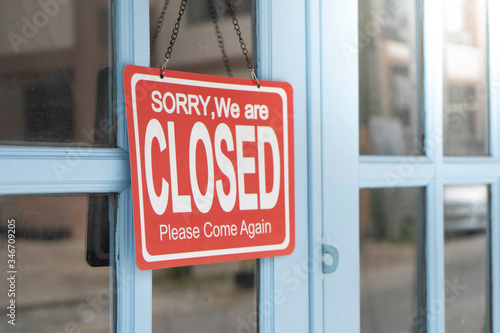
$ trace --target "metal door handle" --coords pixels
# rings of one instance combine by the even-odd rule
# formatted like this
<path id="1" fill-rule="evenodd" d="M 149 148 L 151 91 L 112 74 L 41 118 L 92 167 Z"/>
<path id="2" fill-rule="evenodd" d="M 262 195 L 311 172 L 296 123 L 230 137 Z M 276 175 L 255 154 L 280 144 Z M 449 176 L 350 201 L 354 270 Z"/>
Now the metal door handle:
<path id="1" fill-rule="evenodd" d="M 337 269 L 339 262 L 339 255 L 338 251 L 335 247 L 331 245 L 323 244 L 322 249 L 323 258 L 322 259 L 322 267 L 323 273 L 328 274 L 332 273 Z M 332 264 L 327 264 L 325 261 L 325 255 L 330 255 L 333 260 Z"/>

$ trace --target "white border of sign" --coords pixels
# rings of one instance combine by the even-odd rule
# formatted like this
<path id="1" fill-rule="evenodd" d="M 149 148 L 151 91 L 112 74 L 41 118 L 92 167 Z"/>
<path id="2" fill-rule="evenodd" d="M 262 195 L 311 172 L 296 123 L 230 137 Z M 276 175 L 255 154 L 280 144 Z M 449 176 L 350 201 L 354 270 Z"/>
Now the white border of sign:
<path id="1" fill-rule="evenodd" d="M 284 168 L 285 219 L 286 229 L 285 240 L 280 244 L 212 250 L 156 255 L 149 254 L 146 247 L 143 194 L 142 178 L 139 175 L 138 186 L 140 209 L 141 240 L 142 254 L 145 261 L 150 262 L 154 262 L 172 260 L 178 260 L 194 258 L 257 252 L 282 250 L 288 247 L 290 240 L 290 227 L 289 178 L 288 125 L 287 110 L 288 112 L 287 97 L 285 89 L 274 87 L 260 87 L 244 85 L 220 83 L 165 77 L 162 79 L 157 75 L 150 75 L 137 73 L 132 76 L 131 83 L 131 89 L 133 112 L 137 166 L 138 175 L 142 174 L 140 154 L 140 142 L 139 144 L 137 113 L 136 92 L 135 88 L 137 83 L 141 80 L 192 86 L 201 87 L 247 91 L 270 93 L 276 93 L 282 98 L 283 108 L 283 124 Z"/>

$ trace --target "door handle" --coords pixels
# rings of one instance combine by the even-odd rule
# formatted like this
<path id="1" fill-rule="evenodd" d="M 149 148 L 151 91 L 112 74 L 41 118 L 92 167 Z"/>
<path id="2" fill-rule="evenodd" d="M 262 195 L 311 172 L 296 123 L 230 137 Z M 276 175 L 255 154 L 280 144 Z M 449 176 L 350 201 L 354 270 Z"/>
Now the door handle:
<path id="1" fill-rule="evenodd" d="M 337 269 L 339 262 L 339 255 L 338 251 L 335 247 L 331 245 L 323 244 L 322 249 L 322 269 L 323 273 L 328 274 L 332 273 Z M 326 257 L 326 256 L 330 256 L 333 260 L 333 262 L 329 264 L 325 261 Z"/>

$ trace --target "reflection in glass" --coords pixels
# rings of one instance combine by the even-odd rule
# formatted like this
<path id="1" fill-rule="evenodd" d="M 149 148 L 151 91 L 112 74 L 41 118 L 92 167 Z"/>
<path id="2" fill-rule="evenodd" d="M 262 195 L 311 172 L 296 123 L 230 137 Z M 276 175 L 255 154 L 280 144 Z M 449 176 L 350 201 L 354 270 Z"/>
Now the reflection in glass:
<path id="1" fill-rule="evenodd" d="M 153 271 L 153 332 L 167 332 L 180 333 L 201 332 L 208 333 L 231 332 L 257 332 L 257 319 L 254 280 L 254 274 L 255 260 L 250 260 L 203 265 L 180 267 Z"/>
<path id="2" fill-rule="evenodd" d="M 4 2 L 0 14 L 0 65 L 0 144 L 40 145 L 76 145 L 115 146 L 115 133 L 112 107 L 110 71 L 111 63 L 111 46 L 110 1 L 93 0 L 81 1 L 57 1 L 53 0 L 41 1 L 20 0 Z"/>
<path id="3" fill-rule="evenodd" d="M 445 260 L 446 332 L 460 333 L 479 332 L 491 332 L 489 296 L 489 274 L 490 266 L 488 232 L 490 222 L 489 207 L 489 187 L 484 185 L 476 186 L 447 186 L 444 190 L 444 204 L 445 214 L 444 218 L 445 238 Z"/>
<path id="4" fill-rule="evenodd" d="M 444 154 L 455 156 L 476 156 L 489 154 L 489 144 L 488 140 L 489 122 L 488 117 L 489 103 L 488 84 L 486 0 L 446 0 L 444 23 L 445 28 L 444 61 L 444 94 L 443 98 Z"/>
<path id="5" fill-rule="evenodd" d="M 419 24 L 416 20 L 420 15 L 417 11 L 417 1 L 397 1 L 359 0 L 359 44 L 356 49 L 359 53 L 359 95 L 360 129 L 360 153 L 376 155 L 419 155 L 423 154 L 422 141 L 422 114 L 420 106 L 420 93 L 421 67 L 419 63 L 421 48 L 421 41 L 418 37 L 420 29 Z"/>
<path id="6" fill-rule="evenodd" d="M 5 313 L 0 323 L 0 332 L 41 333 L 68 332 L 104 333 L 110 331 L 110 305 L 112 294 L 110 290 L 110 268 L 92 267 L 87 263 L 88 254 L 87 225 L 88 219 L 95 218 L 95 205 L 89 206 L 89 198 L 113 201 L 115 197 L 106 195 L 84 196 L 0 196 L 0 254 L 2 258 L 4 273 L 8 270 L 15 272 L 15 294 L 8 298 L 7 291 L 11 286 L 10 282 L 4 278 L 0 279 L 0 284 L 2 308 L 11 299 L 15 299 L 16 313 L 15 327 L 7 323 Z M 8 244 L 15 246 L 15 253 L 9 253 Z M 108 221 L 90 221 L 97 225 L 104 222 L 109 225 Z M 15 236 L 14 241 L 9 240 L 11 234 Z M 16 261 L 7 263 L 7 258 Z M 113 215 L 105 214 L 106 219 Z"/>
<path id="7" fill-rule="evenodd" d="M 255 281 L 257 260 L 249 260 L 157 270 L 153 271 L 153 332 L 189 333 L 194 332 L 214 333 L 227 332 L 242 332 L 246 333 L 257 332 L 257 306 Z M 190 0 L 185 11 L 178 36 L 167 69 L 207 74 L 227 76 L 209 9 L 209 0 Z M 227 9 L 226 0 L 213 0 L 218 19 L 218 23 L 222 32 L 226 51 L 234 77 L 251 78 Z M 167 15 L 151 56 L 151 66 L 159 68 L 162 64 L 163 58 L 169 44 L 171 33 L 178 15 L 180 0 L 171 0 L 167 9 Z M 249 52 L 252 52 L 253 24 L 251 14 L 252 0 L 236 1 L 232 0 L 243 37 Z M 150 35 L 154 36 L 158 17 L 164 4 L 164 0 L 150 0 Z"/>
<path id="8" fill-rule="evenodd" d="M 180 30 L 174 46 L 171 59 L 168 63 L 168 69 L 214 75 L 227 76 L 219 47 L 213 22 L 210 13 L 208 0 L 190 0 L 183 17 Z M 250 74 L 227 8 L 226 0 L 213 0 L 218 19 L 218 23 L 223 36 L 225 48 L 234 77 L 250 78 Z M 169 44 L 173 27 L 178 15 L 180 0 L 171 0 L 167 9 L 167 15 L 151 56 L 151 66 L 160 68 L 163 62 L 165 53 Z M 233 0 L 232 4 L 241 29 L 242 36 L 245 42 L 251 59 L 253 34 L 251 7 L 253 0 Z M 154 36 L 157 20 L 162 8 L 164 1 L 160 0 L 150 0 L 150 35 Z"/>
<path id="9" fill-rule="evenodd" d="M 425 331 L 424 311 L 425 307 L 424 290 L 425 282 L 423 202 L 424 190 L 419 188 L 393 188 L 389 189 L 361 189 L 360 194 L 360 259 L 361 333 L 409 332 L 416 333 Z"/>

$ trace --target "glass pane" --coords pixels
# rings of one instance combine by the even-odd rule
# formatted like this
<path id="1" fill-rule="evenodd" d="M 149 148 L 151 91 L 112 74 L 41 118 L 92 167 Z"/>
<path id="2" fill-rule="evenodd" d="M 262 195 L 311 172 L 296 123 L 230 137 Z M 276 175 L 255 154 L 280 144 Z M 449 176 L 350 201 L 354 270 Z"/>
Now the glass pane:
<path id="1" fill-rule="evenodd" d="M 174 268 L 153 271 L 153 332 L 205 332 L 209 333 L 232 332 L 257 332 L 257 290 L 256 267 L 258 260 L 242 261 Z M 182 20 L 180 30 L 173 50 L 172 57 L 168 64 L 168 69 L 207 74 L 227 76 L 214 25 L 210 13 L 208 0 L 190 0 Z M 230 66 L 234 77 L 251 78 L 235 31 L 231 21 L 225 0 L 213 0 L 214 10 L 218 18 L 218 24 L 224 40 L 224 49 L 229 59 Z M 166 17 L 151 54 L 151 66 L 160 68 L 179 12 L 180 0 L 174 0 L 169 3 L 166 13 Z M 250 53 L 253 39 L 252 0 L 232 0 L 241 30 L 242 36 Z M 150 0 L 150 29 L 152 39 L 155 34 L 157 20 L 164 4 L 164 0 Z"/>
<path id="2" fill-rule="evenodd" d="M 112 90 L 110 86 L 111 46 L 110 1 L 92 0 L 83 1 L 51 0 L 36 1 L 26 0 L 4 2 L 0 15 L 0 67 L 0 144 L 41 145 L 80 145 L 115 146 L 114 123 L 110 95 Z"/>
<path id="3" fill-rule="evenodd" d="M 361 333 L 378 333 L 425 332 L 422 308 L 425 309 L 424 289 L 425 285 L 424 238 L 424 212 L 423 207 L 425 190 L 421 188 L 394 188 L 390 189 L 361 189 L 360 194 L 360 257 Z"/>
<path id="4" fill-rule="evenodd" d="M 103 267 L 91 267 L 88 262 L 89 245 L 87 222 L 109 226 L 109 205 L 104 213 L 106 220 L 91 221 L 96 215 L 95 205 L 88 205 L 98 199 L 115 200 L 105 195 L 91 196 L 0 196 L 0 253 L 2 269 L 7 278 L 0 279 L 1 300 L 4 314 L 0 324 L 0 332 L 13 332 L 26 333 L 83 332 L 102 333 L 110 331 L 110 304 L 112 296 L 110 289 L 110 269 Z M 109 242 L 104 250 L 109 256 Z"/>
<path id="5" fill-rule="evenodd" d="M 445 28 L 444 61 L 444 94 L 443 98 L 444 154 L 453 156 L 488 155 L 489 151 L 488 133 L 489 127 L 488 111 L 489 107 L 488 96 L 488 85 L 486 0 L 445 0 Z"/>
<path id="6" fill-rule="evenodd" d="M 194 332 L 214 333 L 227 332 L 242 332 L 246 333 L 257 332 L 256 295 L 254 291 L 254 276 L 255 260 L 250 260 L 203 265 L 180 267 L 153 271 L 153 332 L 183 332 L 187 333 Z"/>
<path id="7" fill-rule="evenodd" d="M 417 9 L 417 1 L 359 0 L 359 10 L 358 45 L 349 51 L 349 46 L 345 45 L 345 54 L 359 54 L 359 90 L 360 134 L 360 153 L 376 155 L 422 155 L 423 149 L 422 114 L 420 104 L 421 67 L 419 61 L 422 50 L 420 35 L 420 22 L 416 19 L 421 16 Z"/>
<path id="8" fill-rule="evenodd" d="M 180 30 L 173 49 L 172 56 L 168 63 L 168 69 L 198 73 L 227 76 L 222 56 L 222 50 L 218 45 L 215 28 L 209 10 L 209 0 L 190 0 L 181 22 Z M 218 24 L 224 40 L 224 48 L 229 60 L 230 66 L 234 77 L 250 78 L 250 74 L 227 8 L 226 0 L 212 0 L 218 20 Z M 173 27 L 178 15 L 180 0 L 174 0 L 169 3 L 165 20 L 155 44 L 154 49 L 151 53 L 151 66 L 160 68 L 163 62 L 165 53 L 169 45 Z M 252 0 L 232 0 L 232 4 L 241 29 L 241 32 L 251 59 L 253 35 L 253 23 L 251 15 Z M 150 18 L 150 28 L 152 39 L 156 30 L 156 23 L 161 12 L 164 1 L 160 0 L 150 0 L 151 13 Z"/>
<path id="9" fill-rule="evenodd" d="M 484 185 L 476 186 L 447 186 L 444 191 L 445 227 L 445 282 L 446 332 L 460 333 L 481 332 L 491 332 L 490 315 L 490 301 L 489 274 L 490 268 L 488 230 L 490 221 L 489 206 L 489 187 Z"/>

